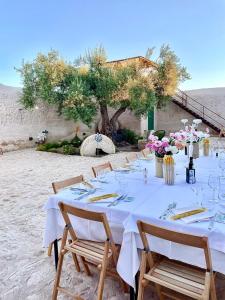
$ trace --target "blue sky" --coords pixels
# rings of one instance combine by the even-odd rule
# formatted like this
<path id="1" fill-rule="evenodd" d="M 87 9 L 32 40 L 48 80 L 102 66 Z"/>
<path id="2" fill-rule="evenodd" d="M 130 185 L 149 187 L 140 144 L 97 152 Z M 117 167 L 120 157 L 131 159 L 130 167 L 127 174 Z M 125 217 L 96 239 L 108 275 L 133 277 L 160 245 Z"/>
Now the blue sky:
<path id="1" fill-rule="evenodd" d="M 21 86 L 20 77 L 13 68 L 21 66 L 22 59 L 32 60 L 38 52 L 47 52 L 52 48 L 58 50 L 65 59 L 72 61 L 87 49 L 102 44 L 106 49 L 110 60 L 145 54 L 148 47 L 156 46 L 156 50 L 164 43 L 168 43 L 180 58 L 182 63 L 186 66 L 192 77 L 190 81 L 182 84 L 181 88 L 186 89 L 225 86 L 225 0 L 110 0 L 38 0 L 34 1 L 30 0 L 0 0 L 0 9 L 1 13 L 0 22 L 0 83 L 16 86 Z"/>

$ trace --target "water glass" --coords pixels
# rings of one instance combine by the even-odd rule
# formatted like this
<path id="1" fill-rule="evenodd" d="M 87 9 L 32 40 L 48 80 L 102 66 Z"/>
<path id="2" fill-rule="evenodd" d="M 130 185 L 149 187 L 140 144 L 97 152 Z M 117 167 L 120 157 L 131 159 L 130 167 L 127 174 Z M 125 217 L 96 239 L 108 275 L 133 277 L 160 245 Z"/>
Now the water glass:
<path id="1" fill-rule="evenodd" d="M 202 198 L 201 205 L 203 208 L 207 208 L 209 211 L 213 211 L 215 206 L 215 202 L 213 201 L 212 200 L 212 189 L 207 188 L 207 186 L 205 186 L 202 191 Z"/>
<path id="2" fill-rule="evenodd" d="M 222 175 L 224 178 L 225 173 L 224 175 L 225 167 L 225 157 L 224 156 L 220 158 L 219 161 L 219 167 L 222 171 Z"/>
<path id="3" fill-rule="evenodd" d="M 219 194 L 219 198 L 221 201 L 225 201 L 225 177 L 223 176 L 222 175 L 219 179 L 219 191 L 218 196 Z"/>
<path id="4" fill-rule="evenodd" d="M 218 189 L 219 183 L 219 177 L 216 175 L 210 175 L 208 180 L 208 184 L 211 189 L 213 190 L 213 195 L 211 201 L 215 202 L 216 204 L 218 201 L 218 196 L 216 199 L 216 190 Z"/>

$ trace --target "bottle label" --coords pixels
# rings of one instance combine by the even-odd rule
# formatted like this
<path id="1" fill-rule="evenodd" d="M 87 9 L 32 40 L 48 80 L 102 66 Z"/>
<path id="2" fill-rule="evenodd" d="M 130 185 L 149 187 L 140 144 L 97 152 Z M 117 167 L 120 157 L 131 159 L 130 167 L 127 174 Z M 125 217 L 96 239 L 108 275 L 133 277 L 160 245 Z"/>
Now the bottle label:
<path id="1" fill-rule="evenodd" d="M 195 173 L 193 169 L 192 169 L 190 170 L 189 171 L 189 183 L 191 184 L 195 183 Z"/>

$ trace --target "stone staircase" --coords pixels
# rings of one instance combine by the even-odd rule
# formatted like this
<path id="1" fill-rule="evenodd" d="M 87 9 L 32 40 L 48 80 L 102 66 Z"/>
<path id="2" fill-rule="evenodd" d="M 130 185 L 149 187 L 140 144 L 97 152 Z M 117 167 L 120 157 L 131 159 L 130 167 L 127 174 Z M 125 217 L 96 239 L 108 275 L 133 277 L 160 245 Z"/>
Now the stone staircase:
<path id="1" fill-rule="evenodd" d="M 173 96 L 172 101 L 177 105 L 195 117 L 195 118 L 202 119 L 202 122 L 212 129 L 216 132 L 219 133 L 222 128 L 225 128 L 225 118 L 220 115 L 214 111 L 200 103 L 200 102 L 190 96 L 184 92 L 180 90 L 178 90 L 176 94 Z"/>

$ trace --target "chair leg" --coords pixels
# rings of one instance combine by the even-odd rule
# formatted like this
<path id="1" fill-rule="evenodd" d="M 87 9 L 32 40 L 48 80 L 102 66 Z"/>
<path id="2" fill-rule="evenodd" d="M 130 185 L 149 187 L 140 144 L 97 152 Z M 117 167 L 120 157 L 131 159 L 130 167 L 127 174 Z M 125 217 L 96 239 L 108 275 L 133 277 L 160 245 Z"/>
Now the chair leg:
<path id="1" fill-rule="evenodd" d="M 72 253 L 73 260 L 76 268 L 77 272 L 80 272 L 81 271 L 80 267 L 77 257 L 78 256 L 74 253 Z"/>
<path id="2" fill-rule="evenodd" d="M 51 256 L 52 252 L 53 243 L 52 243 L 48 246 L 48 250 L 47 255 L 50 256 Z"/>
<path id="3" fill-rule="evenodd" d="M 104 281 L 104 280 L 106 276 L 106 271 L 108 263 L 108 255 L 109 247 L 109 243 L 107 242 L 105 246 L 105 250 L 104 257 L 102 263 L 100 275 L 98 287 L 97 298 L 97 300 L 102 300 L 103 295 Z"/>
<path id="4" fill-rule="evenodd" d="M 65 253 L 63 249 L 60 254 L 59 260 L 58 263 L 56 275 L 55 280 L 53 291 L 52 298 L 52 300 L 56 300 L 57 298 L 58 293 L 58 289 L 60 281 L 61 274 L 63 261 Z"/>
<path id="5" fill-rule="evenodd" d="M 212 273 L 211 277 L 210 290 L 210 296 L 211 300 L 217 300 L 216 290 L 214 276 Z"/>
<path id="6" fill-rule="evenodd" d="M 90 270 L 86 262 L 84 257 L 81 256 L 81 260 L 84 268 L 84 270 L 87 276 L 91 276 L 92 275 Z"/>
<path id="7" fill-rule="evenodd" d="M 80 266 L 77 258 L 77 255 L 74 253 L 72 253 L 72 257 L 77 271 L 78 272 L 82 271 L 80 270 Z M 70 239 L 68 241 L 70 245 L 72 242 L 72 240 Z"/>
<path id="8" fill-rule="evenodd" d="M 164 300 L 165 299 L 164 296 L 163 294 L 162 296 L 161 289 L 160 285 L 156 284 L 155 285 L 158 296 L 160 300 Z"/>
<path id="9" fill-rule="evenodd" d="M 146 270 L 146 252 L 144 251 L 142 251 L 141 261 L 140 272 L 139 280 L 138 291 L 138 300 L 143 300 L 144 291 L 144 287 L 142 283 L 144 276 L 144 274 Z"/>

